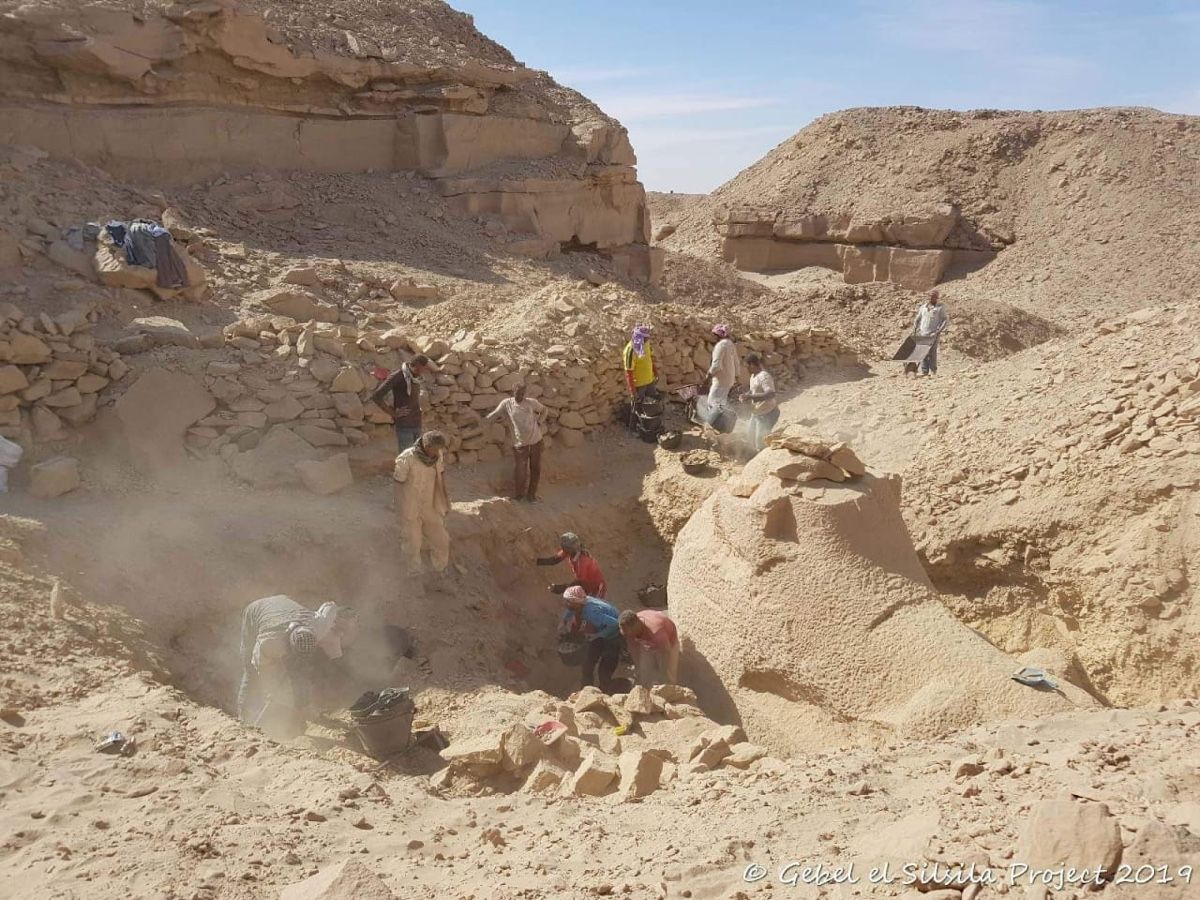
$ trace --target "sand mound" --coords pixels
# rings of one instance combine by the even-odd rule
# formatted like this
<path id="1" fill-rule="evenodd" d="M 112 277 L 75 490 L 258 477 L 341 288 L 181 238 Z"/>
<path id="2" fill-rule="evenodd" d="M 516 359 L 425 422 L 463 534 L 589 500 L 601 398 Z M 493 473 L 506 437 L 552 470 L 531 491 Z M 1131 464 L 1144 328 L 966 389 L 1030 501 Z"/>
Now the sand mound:
<path id="1" fill-rule="evenodd" d="M 668 591 L 690 649 L 693 681 L 704 704 L 716 709 L 733 700 L 751 739 L 785 752 L 825 743 L 893 734 L 914 738 L 943 734 L 989 719 L 1037 715 L 1093 701 L 1067 684 L 1066 695 L 1036 692 L 1008 678 L 1020 665 L 956 620 L 940 602 L 920 564 L 899 511 L 899 479 L 866 474 L 838 485 L 830 481 L 783 481 L 774 471 L 793 476 L 807 462 L 827 466 L 825 462 L 776 446 L 758 455 L 735 482 L 709 499 L 678 536 Z"/>
<path id="2" fill-rule="evenodd" d="M 1183 300 L 1196 294 L 1196 250 L 1184 238 L 1196 225 L 1197 146 L 1200 141 L 1200 119 L 1143 109 L 1102 109 L 1055 112 L 946 111 L 905 108 L 850 109 L 817 119 L 700 202 L 677 201 L 664 209 L 678 228 L 659 245 L 707 257 L 743 258 L 747 270 L 766 260 L 773 270 L 822 265 L 845 272 L 847 281 L 916 284 L 911 266 L 924 259 L 933 267 L 926 275 L 947 282 L 952 301 L 967 296 L 1034 305 L 1046 315 L 1070 323 L 1143 305 L 1146 295 Z M 890 268 L 877 258 L 873 276 L 863 268 L 873 256 L 890 255 Z"/>

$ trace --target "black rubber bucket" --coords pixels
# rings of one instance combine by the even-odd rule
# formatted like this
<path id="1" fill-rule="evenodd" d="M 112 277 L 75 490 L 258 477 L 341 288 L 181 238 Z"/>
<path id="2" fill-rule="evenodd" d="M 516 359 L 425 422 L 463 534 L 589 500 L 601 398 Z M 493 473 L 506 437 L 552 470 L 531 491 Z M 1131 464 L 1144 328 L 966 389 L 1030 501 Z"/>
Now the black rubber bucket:
<path id="1" fill-rule="evenodd" d="M 354 729 L 366 753 L 376 759 L 386 759 L 406 749 L 410 741 L 415 708 L 407 696 L 393 700 L 387 704 L 365 703 L 365 695 L 351 710 L 351 717 Z"/>
<path id="2" fill-rule="evenodd" d="M 565 640 L 561 640 L 557 647 L 557 652 L 563 664 L 572 667 L 578 666 L 582 665 L 586 652 L 586 647 L 581 641 Z"/>

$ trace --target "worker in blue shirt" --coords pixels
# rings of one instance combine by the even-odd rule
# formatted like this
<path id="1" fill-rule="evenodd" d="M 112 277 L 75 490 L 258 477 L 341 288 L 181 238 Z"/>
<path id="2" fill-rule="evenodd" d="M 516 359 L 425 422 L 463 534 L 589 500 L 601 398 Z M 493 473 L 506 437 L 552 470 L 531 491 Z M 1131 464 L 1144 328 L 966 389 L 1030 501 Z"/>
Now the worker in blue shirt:
<path id="1" fill-rule="evenodd" d="M 611 604 L 599 598 L 589 597 L 581 586 L 576 585 L 568 588 L 563 595 L 567 608 L 564 613 L 560 626 L 560 634 L 572 633 L 583 634 L 587 639 L 587 652 L 582 665 L 582 682 L 583 686 L 592 685 L 594 674 L 598 679 L 598 687 L 605 693 L 612 693 L 612 677 L 619 662 L 622 640 L 618 625 L 619 611 Z"/>

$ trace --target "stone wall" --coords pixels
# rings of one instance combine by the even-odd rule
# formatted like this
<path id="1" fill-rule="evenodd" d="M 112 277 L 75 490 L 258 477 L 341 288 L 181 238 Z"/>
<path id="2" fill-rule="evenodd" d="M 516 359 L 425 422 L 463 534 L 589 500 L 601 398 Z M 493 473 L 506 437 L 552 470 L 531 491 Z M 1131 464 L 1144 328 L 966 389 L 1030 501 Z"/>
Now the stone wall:
<path id="1" fill-rule="evenodd" d="M 97 314 L 89 309 L 73 309 L 53 317 L 47 315 L 29 316 L 10 303 L 0 304 L 0 435 L 27 444 L 32 441 L 51 442 L 67 437 L 68 427 L 84 424 L 96 416 L 99 404 L 106 401 L 109 385 L 125 377 L 130 368 L 115 350 L 98 345 L 92 331 Z"/>
<path id="2" fill-rule="evenodd" d="M 392 450 L 390 416 L 368 400 L 383 370 L 393 369 L 416 351 L 435 359 L 438 371 L 425 392 L 425 427 L 445 429 L 451 440 L 451 461 L 464 464 L 500 459 L 507 442 L 504 425 L 482 420 L 520 380 L 548 409 L 547 432 L 560 447 L 579 447 L 592 432 L 613 420 L 615 409 L 627 397 L 619 354 L 625 338 L 616 332 L 602 349 L 582 358 L 567 344 L 552 345 L 540 351 L 501 344 L 477 333 L 460 332 L 448 339 L 407 334 L 399 329 L 382 331 L 319 321 L 300 322 L 282 315 L 265 315 L 242 319 L 226 327 L 224 351 L 212 354 L 205 366 L 205 386 L 216 399 L 219 407 L 188 430 L 187 442 L 194 451 L 228 458 L 252 482 L 288 481 L 292 461 L 306 449 L 292 439 L 298 435 L 310 449 L 346 448 L 360 469 L 388 464 Z M 782 387 L 795 383 L 809 364 L 856 364 L 857 358 L 828 329 L 808 329 L 754 333 L 738 338 L 741 352 L 760 351 Z M 657 321 L 654 339 L 661 386 L 670 391 L 702 380 L 712 353 L 708 322 L 677 316 Z M 236 461 L 246 453 L 264 457 L 253 465 Z M 272 466 L 266 456 L 277 455 L 287 465 Z M 270 440 L 270 451 L 259 455 L 259 447 Z M 374 443 L 383 449 L 357 450 Z"/>

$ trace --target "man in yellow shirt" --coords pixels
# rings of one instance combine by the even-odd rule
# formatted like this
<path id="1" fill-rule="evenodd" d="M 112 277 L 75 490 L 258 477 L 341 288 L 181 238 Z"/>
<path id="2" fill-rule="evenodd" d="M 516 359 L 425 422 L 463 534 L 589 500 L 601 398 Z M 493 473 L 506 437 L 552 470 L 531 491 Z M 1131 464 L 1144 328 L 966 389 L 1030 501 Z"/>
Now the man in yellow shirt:
<path id="1" fill-rule="evenodd" d="M 655 383 L 657 379 L 653 358 L 652 346 L 649 340 L 651 325 L 637 325 L 633 331 L 631 341 L 625 345 L 623 353 L 623 363 L 627 386 L 632 399 L 636 402 L 647 395 L 656 393 Z"/>

